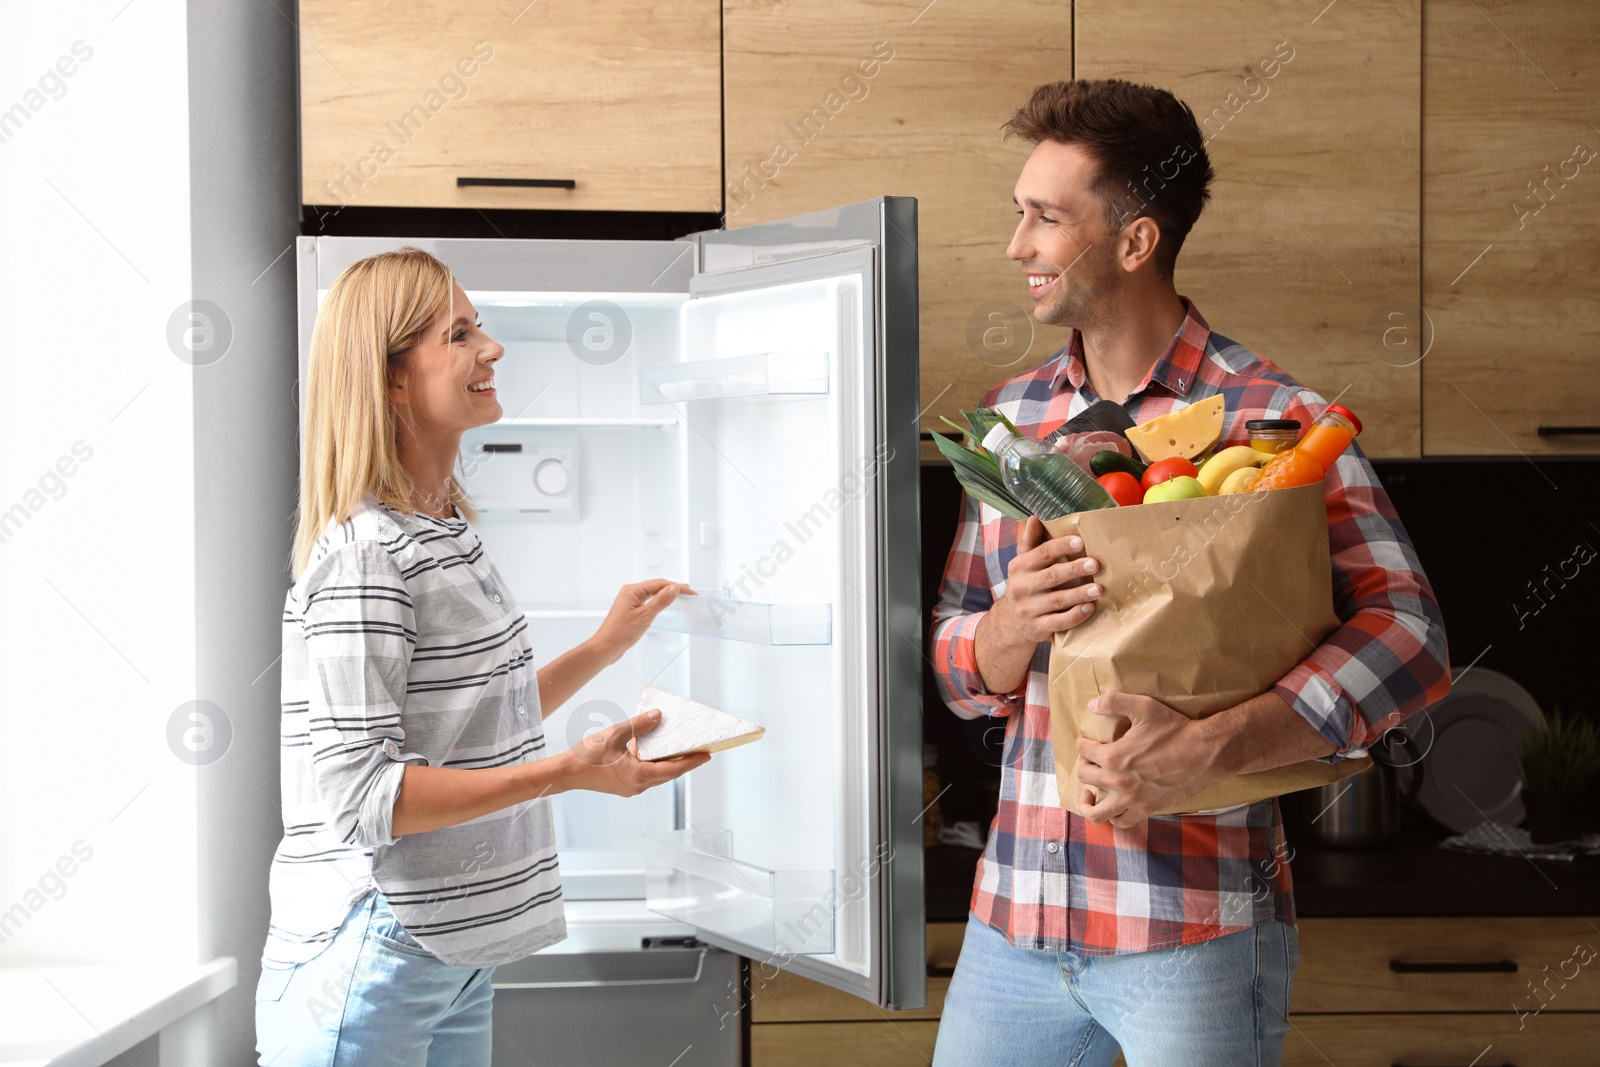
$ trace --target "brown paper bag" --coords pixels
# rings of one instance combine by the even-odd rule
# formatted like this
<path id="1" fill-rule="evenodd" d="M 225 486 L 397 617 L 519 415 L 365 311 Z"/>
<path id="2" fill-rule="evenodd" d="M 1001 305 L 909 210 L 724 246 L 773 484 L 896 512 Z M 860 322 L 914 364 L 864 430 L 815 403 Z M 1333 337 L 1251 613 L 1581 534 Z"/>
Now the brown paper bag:
<path id="1" fill-rule="evenodd" d="M 1296 488 L 1079 512 L 1045 523 L 1052 537 L 1076 533 L 1101 567 L 1095 578 L 1104 590 L 1094 615 L 1084 625 L 1055 635 L 1050 656 L 1049 690 L 1058 790 L 1063 807 L 1077 811 L 1077 736 L 1110 742 L 1130 724 L 1086 711 L 1088 700 L 1110 689 L 1152 697 L 1195 719 L 1223 710 L 1270 689 L 1340 624 L 1334 611 L 1324 485 L 1320 482 Z M 1220 809 L 1339 780 L 1367 769 L 1370 759 L 1351 759 L 1329 764 L 1314 760 L 1226 779 L 1158 815 Z"/>

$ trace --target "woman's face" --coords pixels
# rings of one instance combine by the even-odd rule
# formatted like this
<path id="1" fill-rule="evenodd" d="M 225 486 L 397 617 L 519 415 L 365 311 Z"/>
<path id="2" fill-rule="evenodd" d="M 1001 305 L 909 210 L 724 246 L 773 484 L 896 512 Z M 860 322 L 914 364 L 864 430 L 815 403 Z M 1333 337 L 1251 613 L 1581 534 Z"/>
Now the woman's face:
<path id="1" fill-rule="evenodd" d="M 465 430 L 499 421 L 503 410 L 494 388 L 493 366 L 504 354 L 504 348 L 479 329 L 477 312 L 459 286 L 455 285 L 453 301 L 447 303 L 412 347 L 405 370 L 390 384 L 390 395 L 403 425 L 417 435 L 434 439 L 457 436 Z"/>

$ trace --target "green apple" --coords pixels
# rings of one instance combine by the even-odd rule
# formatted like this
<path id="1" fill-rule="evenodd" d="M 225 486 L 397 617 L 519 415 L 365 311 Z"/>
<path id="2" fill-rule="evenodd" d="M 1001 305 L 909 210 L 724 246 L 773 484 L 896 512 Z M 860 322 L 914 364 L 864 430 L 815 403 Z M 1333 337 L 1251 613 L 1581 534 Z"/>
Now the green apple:
<path id="1" fill-rule="evenodd" d="M 1204 487 L 1196 478 L 1188 476 L 1179 476 L 1157 484 L 1146 491 L 1143 500 L 1145 504 L 1201 497 L 1208 495 Z"/>

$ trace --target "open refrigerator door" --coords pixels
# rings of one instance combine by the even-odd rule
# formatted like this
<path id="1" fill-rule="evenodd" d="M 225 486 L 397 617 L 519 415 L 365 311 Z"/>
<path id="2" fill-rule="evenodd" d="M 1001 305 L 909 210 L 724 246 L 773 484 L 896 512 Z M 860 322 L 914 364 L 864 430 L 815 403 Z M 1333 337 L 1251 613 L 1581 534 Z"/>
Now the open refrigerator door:
<path id="1" fill-rule="evenodd" d="M 629 799 L 579 792 L 552 797 L 571 936 L 553 952 L 600 952 L 695 940 L 752 958 L 755 980 L 786 968 L 888 1007 L 918 1008 L 926 1000 L 921 845 L 921 630 L 919 561 L 915 201 L 888 197 L 802 218 L 672 242 L 302 239 L 301 254 L 314 258 L 316 286 L 301 285 L 302 361 L 318 299 L 341 269 L 357 259 L 410 242 L 446 261 L 506 355 L 494 368 L 504 417 L 463 436 L 460 473 L 481 516 L 476 529 L 526 616 L 537 660 L 545 663 L 593 635 L 621 585 L 657 576 L 687 581 L 700 595 L 679 597 L 635 647 L 544 720 L 549 752 L 635 714 L 645 684 L 702 702 L 767 728 L 763 740 L 722 754 L 680 781 Z"/>

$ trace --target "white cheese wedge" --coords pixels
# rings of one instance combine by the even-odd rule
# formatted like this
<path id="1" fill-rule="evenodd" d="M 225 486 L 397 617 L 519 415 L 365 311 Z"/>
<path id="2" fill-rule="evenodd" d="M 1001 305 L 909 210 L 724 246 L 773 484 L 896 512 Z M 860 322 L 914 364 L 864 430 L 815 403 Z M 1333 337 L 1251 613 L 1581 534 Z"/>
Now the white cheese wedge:
<path id="1" fill-rule="evenodd" d="M 639 714 L 654 708 L 661 710 L 661 720 L 655 728 L 637 738 L 638 755 L 641 760 L 657 760 L 701 752 L 713 753 L 752 742 L 764 736 L 764 728 L 736 716 L 651 686 L 644 686 L 638 708 Z"/>

